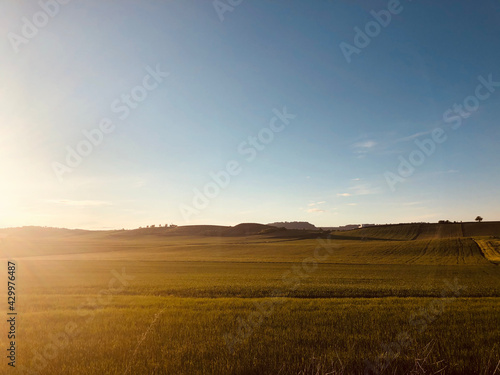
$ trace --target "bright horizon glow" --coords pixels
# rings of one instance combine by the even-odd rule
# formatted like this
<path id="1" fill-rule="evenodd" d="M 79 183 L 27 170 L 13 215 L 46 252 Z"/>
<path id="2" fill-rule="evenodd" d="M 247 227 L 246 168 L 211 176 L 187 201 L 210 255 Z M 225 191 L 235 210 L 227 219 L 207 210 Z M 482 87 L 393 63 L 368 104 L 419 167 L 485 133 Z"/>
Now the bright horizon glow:
<path id="1" fill-rule="evenodd" d="M 69 3 L 15 53 L 7 33 L 22 34 L 22 17 L 30 19 L 41 9 L 37 3 L 8 2 L 3 6 L 0 75 L 3 86 L 0 98 L 0 227 L 41 226 L 87 229 L 129 229 L 161 224 L 193 225 L 197 224 L 232 225 L 247 222 L 307 221 L 319 227 L 366 223 L 435 222 L 439 220 L 472 221 L 479 214 L 486 221 L 500 220 L 499 195 L 500 88 L 496 89 L 455 129 L 442 119 L 447 110 L 476 94 L 480 76 L 500 82 L 500 51 L 494 47 L 500 40 L 500 11 L 495 4 L 456 3 L 453 7 L 429 2 L 402 2 L 404 9 L 348 64 L 339 46 L 342 42 L 353 44 L 354 27 L 362 28 L 373 19 L 369 11 L 386 9 L 387 1 L 348 3 L 327 1 L 311 4 L 297 0 L 278 5 L 268 1 L 244 2 L 220 20 L 211 2 L 191 4 L 123 1 L 119 7 L 99 2 Z M 400 157 L 406 158 L 440 126 L 448 137 L 392 192 L 383 173 L 397 171 Z M 179 205 L 192 205 L 194 189 L 202 190 L 212 179 L 211 174 L 225 170 L 229 161 L 237 161 L 241 170 L 209 203 L 186 222 Z M 53 169 L 53 162 L 64 163 L 68 147 L 74 148 L 108 117 L 114 127 L 72 171 L 64 174 L 61 183 Z M 284 107 L 295 116 L 249 161 L 249 153 L 237 151 L 242 143 L 259 134 Z M 124 116 L 123 98 L 139 85 L 144 86 L 147 97 Z M 169 75 L 155 79 L 150 70 L 158 68 Z M 484 86 L 479 96 L 490 92 Z"/>

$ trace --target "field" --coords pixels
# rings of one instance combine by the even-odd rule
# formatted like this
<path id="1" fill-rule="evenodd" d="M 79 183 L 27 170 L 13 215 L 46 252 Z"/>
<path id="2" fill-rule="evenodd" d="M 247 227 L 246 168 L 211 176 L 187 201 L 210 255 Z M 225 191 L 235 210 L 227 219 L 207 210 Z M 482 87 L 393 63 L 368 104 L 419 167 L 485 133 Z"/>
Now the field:
<path id="1" fill-rule="evenodd" d="M 383 226 L 333 233 L 272 230 L 263 226 L 155 228 L 151 230 L 95 232 L 34 228 L 0 230 L 2 266 L 0 277 L 7 282 L 7 259 L 16 261 L 16 307 L 18 311 L 16 369 L 8 367 L 6 358 L 0 367 L 0 373 L 71 374 L 404 374 L 500 374 L 500 296 L 499 245 L 500 223 L 464 223 L 460 224 L 412 224 Z M 7 326 L 4 322 L 5 334 L 0 335 L 2 348 L 8 349 Z M 6 288 L 2 290 L 2 313 L 6 317 L 7 299 Z"/>

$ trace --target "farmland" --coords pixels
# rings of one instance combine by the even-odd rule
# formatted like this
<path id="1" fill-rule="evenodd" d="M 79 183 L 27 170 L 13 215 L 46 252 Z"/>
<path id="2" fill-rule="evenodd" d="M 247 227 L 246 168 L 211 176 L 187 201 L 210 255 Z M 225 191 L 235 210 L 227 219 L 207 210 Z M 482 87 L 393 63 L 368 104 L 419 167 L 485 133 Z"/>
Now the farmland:
<path id="1" fill-rule="evenodd" d="M 18 365 L 11 373 L 64 374 L 287 374 L 417 373 L 466 374 L 493 374 L 500 360 L 500 339 L 498 310 L 500 306 L 500 272 L 498 266 L 500 223 L 466 223 L 462 224 L 409 224 L 372 227 L 345 232 L 321 233 L 271 230 L 262 226 L 154 228 L 150 230 L 93 232 L 37 228 L 1 229 L 1 258 L 15 260 L 18 265 L 18 307 L 19 312 Z M 0 275 L 6 280 L 6 267 L 2 267 Z M 3 334 L 1 345 L 8 345 Z"/>

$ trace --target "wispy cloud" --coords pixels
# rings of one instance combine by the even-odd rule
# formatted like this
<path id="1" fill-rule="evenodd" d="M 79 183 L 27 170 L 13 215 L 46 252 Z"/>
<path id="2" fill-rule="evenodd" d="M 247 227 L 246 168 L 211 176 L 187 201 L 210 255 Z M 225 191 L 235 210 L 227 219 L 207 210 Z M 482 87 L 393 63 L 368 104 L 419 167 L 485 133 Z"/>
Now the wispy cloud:
<path id="1" fill-rule="evenodd" d="M 349 203 L 346 205 L 353 206 L 357 206 L 357 203 Z"/>
<path id="2" fill-rule="evenodd" d="M 373 187 L 371 184 L 367 183 L 357 183 L 348 188 L 348 192 L 338 193 L 337 192 L 337 197 L 349 197 L 363 195 L 378 194 L 382 192 L 381 188 Z M 353 181 L 358 181 L 361 179 L 355 179 Z"/>
<path id="3" fill-rule="evenodd" d="M 364 141 L 353 144 L 353 147 L 358 155 L 358 158 L 364 158 L 368 153 L 376 155 L 395 155 L 403 153 L 406 146 L 402 145 L 396 146 L 399 144 L 411 141 L 422 136 L 429 136 L 435 127 L 431 128 L 433 129 L 414 133 L 410 135 L 397 138 L 397 133 L 391 132 L 384 135 L 378 135 L 383 141 L 379 142 L 371 141 L 373 140 Z"/>
<path id="4" fill-rule="evenodd" d="M 320 205 L 326 203 L 326 201 L 318 201 L 320 202 L 316 202 L 310 203 L 308 205 L 309 207 L 317 205 Z"/>
<path id="5" fill-rule="evenodd" d="M 85 207 L 106 206 L 112 205 L 112 203 L 108 201 L 90 200 L 73 200 L 61 199 L 59 200 L 50 200 L 47 202 L 54 204 L 62 205 L 64 206 Z"/>
<path id="6" fill-rule="evenodd" d="M 348 197 L 352 195 L 353 194 L 347 193 L 337 193 L 337 196 L 340 197 Z"/>
<path id="7" fill-rule="evenodd" d="M 416 201 L 412 202 L 408 202 L 401 204 L 404 206 L 414 206 L 423 204 L 425 202 L 419 201 Z"/>
<path id="8" fill-rule="evenodd" d="M 353 143 L 353 147 L 365 149 L 368 149 L 373 147 L 376 146 L 377 143 L 375 141 L 371 140 L 367 140 L 367 141 L 358 142 L 354 144 Z"/>
<path id="9" fill-rule="evenodd" d="M 364 141 L 358 142 L 353 144 L 352 147 L 354 148 L 354 152 L 358 154 L 365 154 L 371 151 L 377 144 L 378 143 L 372 140 L 366 140 Z"/>
<path id="10" fill-rule="evenodd" d="M 317 208 L 311 208 L 306 211 L 309 213 L 320 213 L 325 212 L 327 211 Z"/>
<path id="11" fill-rule="evenodd" d="M 394 143 L 397 143 L 404 142 L 412 140 L 421 136 L 430 134 L 433 130 L 427 130 L 429 131 L 420 132 L 413 134 L 409 136 L 403 137 L 395 140 Z"/>
<path id="12" fill-rule="evenodd" d="M 352 192 L 351 196 L 352 195 L 362 195 L 377 194 L 381 192 L 380 188 L 373 187 L 369 184 L 358 184 L 349 188 Z"/>

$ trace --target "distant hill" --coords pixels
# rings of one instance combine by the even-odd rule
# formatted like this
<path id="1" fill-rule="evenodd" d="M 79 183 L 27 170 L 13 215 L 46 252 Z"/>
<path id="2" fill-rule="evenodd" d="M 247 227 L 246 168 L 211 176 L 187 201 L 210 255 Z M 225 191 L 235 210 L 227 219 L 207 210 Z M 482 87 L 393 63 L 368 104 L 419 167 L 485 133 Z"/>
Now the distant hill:
<path id="1" fill-rule="evenodd" d="M 92 231 L 77 229 L 56 228 L 52 227 L 28 226 L 22 226 L 24 227 L 4 228 L 0 228 L 0 239 L 9 236 L 20 236 L 37 238 L 48 237 L 66 236 L 83 235 L 90 233 L 92 233 Z"/>
<path id="2" fill-rule="evenodd" d="M 364 240 L 391 240 L 401 241 L 479 237 L 489 236 L 500 237 L 500 222 L 493 222 L 435 223 L 418 223 L 378 225 L 349 229 L 357 225 L 348 225 L 332 229 L 324 227 L 319 228 L 307 222 L 276 222 L 267 225 L 256 223 L 242 223 L 235 226 L 203 225 L 194 225 L 163 227 L 151 227 L 128 230 L 113 230 L 99 231 L 29 226 L 13 228 L 0 228 L 0 239 L 11 238 L 24 238 L 39 239 L 63 237 L 76 240 L 85 237 L 97 239 L 107 237 L 168 236 L 209 236 L 230 237 L 258 235 L 269 235 L 273 237 L 317 238 L 321 229 L 326 236 L 330 232 L 335 239 Z"/>
<path id="3" fill-rule="evenodd" d="M 242 223 L 235 226 L 201 225 L 192 225 L 172 227 L 154 227 L 142 228 L 125 231 L 118 231 L 113 235 L 120 236 L 150 235 L 169 236 L 225 236 L 229 237 L 234 236 L 243 236 L 269 234 L 284 231 L 282 229 L 272 226 L 255 223 Z"/>
<path id="4" fill-rule="evenodd" d="M 187 226 L 165 227 L 151 227 L 129 230 L 122 232 L 116 234 L 119 235 L 151 235 L 174 236 L 208 236 L 212 235 L 216 236 L 220 236 L 231 227 L 227 226 L 209 225 L 185 225 Z"/>
<path id="5" fill-rule="evenodd" d="M 312 224 L 308 222 L 303 222 L 296 221 L 292 222 L 276 222 L 268 224 L 266 225 L 271 226 L 283 228 L 294 230 L 318 230 L 318 228 Z"/>
<path id="6" fill-rule="evenodd" d="M 242 223 L 230 228 L 223 233 L 223 235 L 228 236 L 242 236 L 262 234 L 268 234 L 277 232 L 281 229 L 273 226 L 254 223 Z"/>
<path id="7" fill-rule="evenodd" d="M 472 222 L 462 223 L 420 223 L 380 225 L 363 228 L 344 231 L 333 231 L 336 236 L 355 239 L 356 238 L 368 240 L 373 239 L 396 240 L 414 240 L 437 239 L 442 239 L 462 237 L 493 236 L 500 236 L 500 222 L 484 222 L 480 223 Z"/>
<path id="8" fill-rule="evenodd" d="M 348 230 L 357 229 L 361 227 L 361 226 L 365 227 L 368 226 L 372 226 L 372 224 L 348 224 L 348 225 L 336 227 L 321 227 L 321 229 L 328 231 L 344 231 Z"/>

